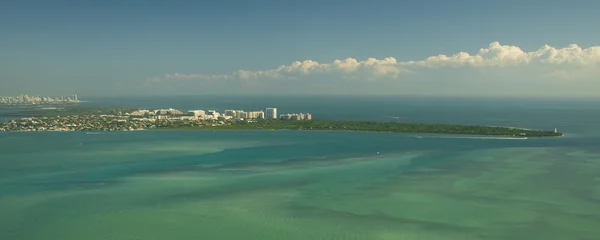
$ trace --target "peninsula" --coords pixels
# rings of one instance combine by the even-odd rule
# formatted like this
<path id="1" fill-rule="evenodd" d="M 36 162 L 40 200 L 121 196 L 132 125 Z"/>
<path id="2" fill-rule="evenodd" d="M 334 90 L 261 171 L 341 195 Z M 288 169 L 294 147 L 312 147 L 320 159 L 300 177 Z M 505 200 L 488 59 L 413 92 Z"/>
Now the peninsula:
<path id="1" fill-rule="evenodd" d="M 153 129 L 206 130 L 331 130 L 392 132 L 407 133 L 460 134 L 516 137 L 552 137 L 563 136 L 563 132 L 525 129 L 511 127 L 464 125 L 434 124 L 365 121 L 313 120 L 310 113 L 277 114 L 277 108 L 268 108 L 264 111 L 227 110 L 222 114 L 214 110 L 190 110 L 185 113 L 176 109 L 145 110 L 126 108 L 119 109 L 113 108 L 71 108 L 67 109 L 50 109 L 10 113 L 10 116 L 31 116 L 27 118 L 0 123 L 0 131 L 127 131 Z"/>
<path id="2" fill-rule="evenodd" d="M 219 125 L 201 126 L 190 127 L 173 125 L 165 127 L 171 129 L 200 129 L 223 130 L 250 130 L 254 129 L 275 130 L 334 130 L 357 131 L 395 132 L 402 133 L 417 133 L 450 134 L 485 135 L 492 136 L 529 137 L 554 137 L 563 136 L 563 133 L 555 131 L 547 131 L 507 127 L 487 126 L 465 125 L 432 124 L 410 123 L 382 122 L 372 121 L 349 121 L 327 120 L 314 120 L 310 121 L 306 120 L 294 121 L 272 120 L 260 120 L 258 121 L 237 121 Z"/>

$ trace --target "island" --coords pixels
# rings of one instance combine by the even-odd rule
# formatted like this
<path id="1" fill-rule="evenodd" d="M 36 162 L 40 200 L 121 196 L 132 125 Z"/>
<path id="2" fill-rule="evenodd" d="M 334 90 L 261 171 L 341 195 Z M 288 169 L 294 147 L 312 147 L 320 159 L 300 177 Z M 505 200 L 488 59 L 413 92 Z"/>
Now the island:
<path id="1" fill-rule="evenodd" d="M 102 131 L 131 131 L 152 129 L 203 130 L 301 130 L 308 131 L 312 130 L 343 131 L 363 131 L 409 133 L 454 134 L 489 136 L 501 136 L 525 138 L 530 137 L 559 137 L 565 135 L 557 130 L 541 130 L 496 126 L 441 124 L 407 123 L 384 121 L 353 121 L 318 119 L 313 120 L 310 113 L 277 114 L 277 108 L 268 108 L 264 111 L 227 110 L 222 114 L 214 110 L 190 110 L 185 113 L 176 109 L 168 109 L 148 110 L 129 108 L 76 108 L 60 108 L 31 110 L 4 114 L 0 116 L 23 116 L 24 118 L 0 123 L 0 131 L 85 131 L 89 132 Z"/>

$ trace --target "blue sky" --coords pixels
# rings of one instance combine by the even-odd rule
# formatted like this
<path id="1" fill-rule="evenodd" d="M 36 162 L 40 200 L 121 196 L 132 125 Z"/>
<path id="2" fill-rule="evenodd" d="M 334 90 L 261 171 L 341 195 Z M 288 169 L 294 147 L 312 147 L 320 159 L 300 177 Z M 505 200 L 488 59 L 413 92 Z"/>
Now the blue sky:
<path id="1" fill-rule="evenodd" d="M 509 91 L 514 95 L 593 95 L 600 90 L 600 80 L 594 80 L 600 61 L 596 46 L 600 45 L 600 31 L 596 30 L 600 21 L 600 4 L 596 1 L 441 1 L 435 0 L 413 1 L 312 1 L 232 1 L 77 1 L 5 0 L 0 3 L 0 94 L 56 95 L 77 93 L 81 95 L 170 94 L 196 94 L 225 92 L 233 94 L 376 94 L 397 95 L 410 94 L 433 95 L 505 95 Z M 497 41 L 501 50 L 516 46 L 525 53 L 532 53 L 547 45 L 557 50 L 568 49 L 570 44 L 576 44 L 582 51 L 563 51 L 570 60 L 548 62 L 546 55 L 521 61 L 522 57 L 509 58 L 501 64 L 468 63 L 444 60 L 446 64 L 422 63 L 428 67 L 405 64 L 411 61 L 422 61 L 431 56 L 452 55 L 463 52 L 476 56 L 481 48 L 488 48 Z M 299 75 L 297 68 L 283 72 L 277 67 L 307 60 L 325 64 L 348 58 L 356 59 L 359 66 L 347 69 L 325 65 L 311 65 Z M 379 61 L 392 56 L 396 62 L 378 62 L 370 65 L 363 61 L 373 58 Z M 382 67 L 398 69 L 381 74 Z M 583 59 L 583 64 L 573 64 L 572 59 Z M 513 91 L 516 83 L 522 91 Z M 251 74 L 238 74 L 241 69 Z"/>

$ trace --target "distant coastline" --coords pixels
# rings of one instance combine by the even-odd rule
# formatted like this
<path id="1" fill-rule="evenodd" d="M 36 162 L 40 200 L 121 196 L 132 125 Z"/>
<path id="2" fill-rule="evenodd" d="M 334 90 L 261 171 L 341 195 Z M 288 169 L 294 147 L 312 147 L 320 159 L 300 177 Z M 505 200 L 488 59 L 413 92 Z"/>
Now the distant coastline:
<path id="1" fill-rule="evenodd" d="M 222 114 L 214 110 L 190 110 L 185 113 L 176 109 L 164 109 L 150 110 L 127 108 L 96 107 L 92 108 L 77 106 L 71 107 L 47 107 L 14 112 L 0 113 L 0 117 L 30 116 L 21 119 L 0 123 L 0 131 L 79 131 L 92 132 L 115 131 L 135 131 L 151 129 L 190 130 L 265 130 L 352 131 L 388 132 L 411 133 L 444 134 L 487 136 L 499 136 L 520 138 L 537 137 L 560 137 L 565 135 L 557 131 L 539 130 L 512 127 L 468 125 L 434 124 L 393 122 L 327 120 L 321 119 L 313 120 L 310 113 L 277 114 L 277 108 L 266 108 L 266 112 L 262 111 L 227 110 Z"/>
<path id="2" fill-rule="evenodd" d="M 258 129 L 242 128 L 236 129 L 232 128 L 198 127 L 175 127 L 173 128 L 162 128 L 152 129 L 149 131 L 172 131 L 170 130 L 179 131 L 323 131 L 354 132 L 377 133 L 375 132 L 384 133 L 393 133 L 416 134 L 428 134 L 424 136 L 420 135 L 415 135 L 410 137 L 421 139 L 428 139 L 432 138 L 439 139 L 465 139 L 498 140 L 526 140 L 530 138 L 541 138 L 562 137 L 566 136 L 564 134 L 553 136 L 536 136 L 524 137 L 509 135 L 483 135 L 468 133 L 440 133 L 418 132 L 383 131 L 365 130 L 330 129 L 264 129 L 256 128 Z"/>
<path id="3" fill-rule="evenodd" d="M 562 137 L 565 133 L 550 131 L 538 130 L 496 126 L 494 127 L 471 125 L 424 124 L 416 123 L 374 122 L 364 121 L 348 121 L 326 120 L 300 121 L 286 121 L 277 120 L 273 121 L 259 121 L 248 123 L 238 122 L 238 123 L 219 125 L 197 126 L 192 127 L 186 126 L 169 126 L 160 129 L 179 130 L 291 130 L 314 131 L 349 131 L 372 132 L 409 133 L 414 133 L 448 135 L 460 135 L 484 137 L 498 137 L 520 139 L 526 139 L 530 137 Z"/>

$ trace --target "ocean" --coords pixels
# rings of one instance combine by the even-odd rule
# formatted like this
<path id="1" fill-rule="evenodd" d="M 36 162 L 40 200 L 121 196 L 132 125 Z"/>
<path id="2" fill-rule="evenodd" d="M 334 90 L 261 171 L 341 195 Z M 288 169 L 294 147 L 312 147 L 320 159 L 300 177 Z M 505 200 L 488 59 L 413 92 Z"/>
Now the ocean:
<path id="1" fill-rule="evenodd" d="M 445 135 L 331 131 L 189 131 L 163 130 L 132 132 L 108 132 L 94 135 L 81 132 L 52 132 L 0 133 L 0 239 L 22 240 L 39 239 L 306 239 L 597 239 L 600 234 L 600 133 L 600 102 L 576 100 L 481 99 L 362 97 L 157 97 L 153 98 L 98 98 L 82 104 L 93 106 L 123 106 L 149 108 L 208 109 L 234 109 L 255 110 L 276 106 L 279 112 L 310 112 L 317 119 L 380 120 L 390 121 L 495 125 L 543 129 L 558 129 L 567 136 L 558 138 L 507 139 Z"/>

